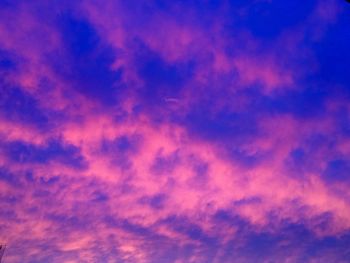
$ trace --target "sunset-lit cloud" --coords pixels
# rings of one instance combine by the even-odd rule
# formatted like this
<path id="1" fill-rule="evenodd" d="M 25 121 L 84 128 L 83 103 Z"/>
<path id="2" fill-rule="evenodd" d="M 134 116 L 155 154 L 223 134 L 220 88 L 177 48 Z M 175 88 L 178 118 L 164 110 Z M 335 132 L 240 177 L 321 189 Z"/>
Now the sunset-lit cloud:
<path id="1" fill-rule="evenodd" d="M 50 2 L 2 1 L 0 8 L 0 243 L 7 243 L 3 262 L 174 262 L 178 263 L 227 262 L 345 262 L 349 259 L 350 225 L 350 152 L 349 77 L 346 70 L 350 61 L 348 24 L 349 6 L 338 1 L 308 1 L 304 3 L 260 0 L 247 3 L 240 1 L 91 1 Z"/>

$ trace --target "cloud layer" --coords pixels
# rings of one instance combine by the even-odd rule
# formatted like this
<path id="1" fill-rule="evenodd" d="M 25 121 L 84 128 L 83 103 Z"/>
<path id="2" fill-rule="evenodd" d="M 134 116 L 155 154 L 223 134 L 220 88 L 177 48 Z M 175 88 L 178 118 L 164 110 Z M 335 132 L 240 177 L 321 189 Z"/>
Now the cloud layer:
<path id="1" fill-rule="evenodd" d="M 153 262 L 157 263 L 248 262 L 347 262 L 350 258 L 350 174 L 349 60 L 349 6 L 338 1 L 309 1 L 305 3 L 257 0 L 248 2 L 240 1 L 102 1 L 1 1 L 0 9 L 0 242 L 7 243 L 4 262 Z"/>

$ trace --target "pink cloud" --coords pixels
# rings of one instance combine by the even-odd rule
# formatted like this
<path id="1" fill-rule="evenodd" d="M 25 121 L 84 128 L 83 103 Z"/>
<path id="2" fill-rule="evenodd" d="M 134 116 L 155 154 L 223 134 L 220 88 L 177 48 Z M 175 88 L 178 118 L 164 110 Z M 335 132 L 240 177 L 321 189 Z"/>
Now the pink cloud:
<path id="1" fill-rule="evenodd" d="M 286 90 L 301 91 L 304 67 L 297 68 L 293 55 L 312 21 L 322 21 L 322 29 L 313 31 L 315 36 L 336 20 L 339 9 L 335 4 L 329 4 L 332 12 L 325 12 L 322 2 L 306 24 L 292 29 L 279 37 L 273 45 L 266 47 L 263 42 L 242 30 L 237 32 L 237 39 L 244 39 L 246 46 L 242 47 L 223 34 L 224 21 L 219 16 L 217 23 L 207 27 L 199 23 L 192 23 L 189 14 L 183 22 L 162 11 L 144 21 L 135 21 L 122 3 L 89 1 L 80 5 L 76 15 L 81 19 L 86 19 L 96 28 L 98 37 L 110 45 L 117 55 L 108 67 L 122 70 L 121 85 L 128 86 L 129 90 L 117 89 L 117 103 L 106 106 L 93 96 L 85 96 L 83 91 L 88 88 L 74 89 L 76 83 L 57 70 L 50 62 L 51 56 L 65 56 L 65 46 L 59 31 L 53 22 L 44 25 L 35 8 L 27 10 L 27 4 L 21 4 L 17 13 L 2 11 L 0 31 L 1 48 L 14 52 L 20 59 L 19 67 L 6 75 L 6 83 L 12 88 L 18 85 L 30 107 L 23 110 L 35 108 L 47 117 L 48 126 L 42 127 L 37 123 L 9 117 L 6 108 L 0 118 L 0 173 L 1 210 L 0 215 L 0 238 L 8 243 L 7 262 L 23 262 L 23 255 L 42 261 L 49 259 L 55 262 L 98 261 L 102 258 L 108 262 L 152 262 L 153 258 L 172 252 L 176 248 L 184 252 L 189 247 L 195 248 L 191 255 L 179 255 L 175 262 L 202 262 L 206 260 L 206 243 L 214 242 L 218 248 L 212 257 L 212 262 L 220 262 L 234 239 L 238 247 L 244 247 L 246 241 L 242 229 L 248 228 L 251 233 L 278 233 L 286 222 L 300 224 L 316 238 L 341 235 L 350 230 L 350 207 L 346 182 L 327 182 L 322 175 L 332 160 L 348 155 L 350 143 L 348 137 L 340 136 L 334 115 L 348 106 L 346 99 L 326 100 L 323 117 L 303 118 L 291 112 L 256 114 L 252 120 L 243 118 L 237 127 L 228 126 L 229 136 L 222 135 L 219 120 L 222 112 L 233 111 L 227 121 L 230 125 L 241 112 L 259 111 L 251 108 L 256 97 L 244 93 L 261 85 L 258 96 L 266 96 L 272 100 Z M 173 97 L 165 95 L 162 101 L 144 103 L 140 97 L 145 81 L 136 70 L 139 62 L 133 43 L 137 38 L 158 56 L 166 66 L 190 60 L 195 61 L 194 72 Z M 204 120 L 215 120 L 202 129 L 217 128 L 216 140 L 201 137 L 200 132 L 193 132 L 190 125 L 197 120 L 189 118 L 197 106 Z M 53 151 L 57 156 L 69 146 L 75 149 L 72 159 L 78 156 L 84 167 L 76 167 L 62 157 L 45 159 L 52 140 L 59 141 Z M 8 153 L 5 146 L 19 141 L 27 151 L 19 152 L 39 161 L 26 162 Z M 301 172 L 292 169 L 292 152 L 299 148 L 306 152 L 305 163 L 299 162 Z M 317 149 L 309 142 L 314 135 L 335 136 L 331 146 L 320 143 Z M 246 121 L 250 125 L 256 124 L 256 129 L 245 137 L 234 138 Z M 301 58 L 314 52 L 306 45 L 300 53 Z M 235 151 L 248 160 L 248 165 L 234 156 Z M 297 258 L 290 254 L 283 262 L 295 262 Z M 235 218 L 245 221 L 244 226 L 233 223 Z M 312 62 L 307 64 L 316 72 L 318 64 Z M 22 110 L 15 107 L 18 103 L 14 102 L 14 111 L 20 115 Z M 237 262 L 246 262 L 244 258 L 237 256 Z M 220 212 L 225 220 L 218 224 Z M 324 225 L 325 215 L 331 218 Z M 161 91 L 165 90 L 168 84 L 163 84 Z M 18 16 L 22 23 L 14 21 Z"/>

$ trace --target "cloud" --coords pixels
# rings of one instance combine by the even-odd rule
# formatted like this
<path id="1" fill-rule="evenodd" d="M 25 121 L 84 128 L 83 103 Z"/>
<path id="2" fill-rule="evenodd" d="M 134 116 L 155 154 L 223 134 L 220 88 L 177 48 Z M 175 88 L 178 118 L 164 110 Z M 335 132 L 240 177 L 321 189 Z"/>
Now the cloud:
<path id="1" fill-rule="evenodd" d="M 346 9 L 334 2 L 324 3 L 313 1 L 301 6 L 294 3 L 278 3 L 274 1 L 254 1 L 250 3 L 223 1 L 172 1 L 104 1 L 39 3 L 4 2 L 0 7 L 0 147 L 0 240 L 8 244 L 4 259 L 10 262 L 208 262 L 315 262 L 335 262 L 346 260 L 350 225 L 350 206 L 347 190 L 349 186 L 349 111 L 345 72 L 338 69 L 347 67 L 346 56 L 339 60 L 332 49 L 344 50 L 348 39 L 338 37 L 337 31 L 344 35 Z"/>

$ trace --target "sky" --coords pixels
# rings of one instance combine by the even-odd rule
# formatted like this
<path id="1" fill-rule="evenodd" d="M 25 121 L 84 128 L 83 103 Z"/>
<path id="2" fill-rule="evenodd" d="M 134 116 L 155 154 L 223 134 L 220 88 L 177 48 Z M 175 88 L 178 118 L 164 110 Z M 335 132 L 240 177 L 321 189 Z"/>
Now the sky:
<path id="1" fill-rule="evenodd" d="M 7 244 L 3 259 L 5 263 L 83 262 L 136 263 L 295 263 L 299 262 L 322 263 L 350 262 L 350 6 L 346 1 L 330 0 L 283 1 L 277 0 L 134 0 L 36 1 L 2 0 L 0 4 L 0 243 Z"/>

